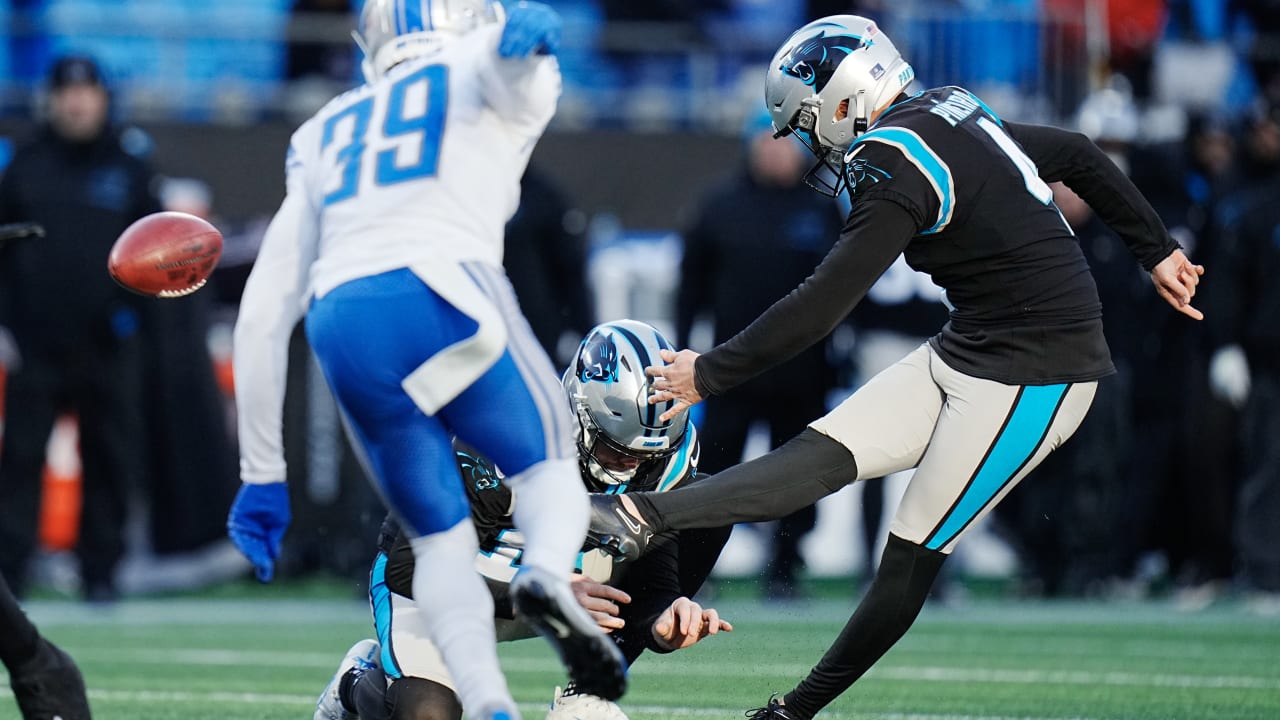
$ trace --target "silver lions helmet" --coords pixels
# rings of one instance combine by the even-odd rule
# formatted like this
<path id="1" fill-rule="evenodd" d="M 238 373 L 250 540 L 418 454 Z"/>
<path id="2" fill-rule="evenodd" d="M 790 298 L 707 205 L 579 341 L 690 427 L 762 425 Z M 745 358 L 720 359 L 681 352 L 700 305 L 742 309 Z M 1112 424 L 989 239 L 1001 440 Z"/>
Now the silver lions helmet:
<path id="1" fill-rule="evenodd" d="M 872 20 L 854 15 L 836 15 L 815 20 L 796 31 L 785 41 L 774 56 L 767 70 L 765 92 L 766 105 L 779 136 L 794 133 L 819 160 L 806 178 L 816 190 L 835 196 L 845 185 L 843 155 L 858 136 L 867 131 L 871 114 L 892 102 L 914 79 L 914 70 Z M 840 106 L 848 101 L 844 117 L 837 117 Z M 835 180 L 823 179 L 823 173 L 830 173 Z"/>
<path id="2" fill-rule="evenodd" d="M 441 43 L 441 33 L 464 34 L 483 25 L 500 22 L 504 19 L 503 7 L 495 0 L 366 0 L 354 37 L 364 54 L 362 69 L 366 81 L 372 83 L 397 63 L 435 51 Z"/>
<path id="3" fill-rule="evenodd" d="M 687 409 L 669 422 L 660 421 L 659 416 L 671 408 L 672 402 L 650 405 L 648 400 L 653 391 L 651 380 L 645 373 L 645 367 L 663 363 L 658 352 L 673 347 L 653 326 L 633 320 L 619 320 L 601 324 L 591 330 L 580 344 L 574 360 L 563 377 L 563 383 L 579 423 L 578 447 L 582 474 L 595 491 L 605 491 L 614 486 L 625 485 L 627 490 L 644 490 L 657 483 L 667 459 L 682 445 L 689 423 Z"/>

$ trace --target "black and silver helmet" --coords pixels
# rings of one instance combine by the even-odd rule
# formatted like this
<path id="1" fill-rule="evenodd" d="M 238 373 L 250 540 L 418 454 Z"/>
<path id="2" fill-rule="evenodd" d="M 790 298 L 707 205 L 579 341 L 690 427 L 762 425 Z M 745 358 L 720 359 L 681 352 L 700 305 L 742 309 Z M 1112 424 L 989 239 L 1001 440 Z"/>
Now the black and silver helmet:
<path id="1" fill-rule="evenodd" d="M 596 485 L 593 489 L 599 491 L 626 484 L 628 490 L 643 490 L 642 484 L 656 483 L 669 456 L 682 445 L 689 423 L 687 410 L 665 423 L 658 417 L 671 408 L 672 403 L 650 405 L 648 400 L 653 391 L 651 380 L 645 373 L 645 367 L 663 364 L 658 351 L 673 347 L 653 326 L 633 320 L 620 320 L 601 324 L 590 331 L 579 346 L 574 360 L 562 379 L 579 424 L 578 447 L 584 478 Z M 629 469 L 611 469 L 605 455 L 630 459 Z"/>
<path id="2" fill-rule="evenodd" d="M 871 115 L 886 106 L 914 80 L 914 71 L 873 20 L 856 15 L 833 15 L 813 21 L 793 33 L 778 49 L 767 70 L 765 90 L 766 105 L 779 136 L 794 133 L 820 161 L 805 180 L 820 179 L 820 171 L 832 172 L 837 179 L 813 187 L 832 195 L 838 194 L 844 184 L 843 155 L 858 136 L 867 131 Z M 847 116 L 837 119 L 837 110 L 843 101 L 848 101 Z"/>

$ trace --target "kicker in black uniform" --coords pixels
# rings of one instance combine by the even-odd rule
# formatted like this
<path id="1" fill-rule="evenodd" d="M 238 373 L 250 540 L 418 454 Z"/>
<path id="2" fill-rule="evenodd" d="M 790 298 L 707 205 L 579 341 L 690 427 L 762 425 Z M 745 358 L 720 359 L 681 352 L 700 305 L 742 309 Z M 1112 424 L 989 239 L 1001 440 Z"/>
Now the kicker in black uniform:
<path id="1" fill-rule="evenodd" d="M 793 134 L 815 152 L 833 193 L 848 187 L 853 207 L 838 242 L 809 278 L 740 333 L 705 354 L 665 352 L 652 403 L 672 403 L 677 413 L 709 395 L 724 392 L 825 337 L 900 254 L 944 289 L 951 319 L 938 335 L 880 374 L 782 448 L 676 493 L 593 498 L 592 535 L 622 554 L 642 553 L 650 533 L 776 519 L 854 482 L 915 467 L 870 590 L 825 657 L 794 690 L 751 713 L 755 719 L 810 719 L 868 670 L 912 625 L 943 562 L 964 532 L 1075 431 L 1092 401 L 1098 379 L 1112 373 L 1096 287 L 1077 242 L 1054 204 L 1047 181 L 1062 181 L 1083 198 L 1123 239 L 1153 280 L 1158 293 L 1187 316 L 1202 317 L 1190 304 L 1203 268 L 1190 263 L 1130 181 L 1084 136 L 1057 129 L 1005 122 L 968 91 L 950 86 L 906 96 L 915 74 L 872 20 L 843 14 L 804 25 L 784 43 L 767 70 L 766 103 L 781 134 Z"/>

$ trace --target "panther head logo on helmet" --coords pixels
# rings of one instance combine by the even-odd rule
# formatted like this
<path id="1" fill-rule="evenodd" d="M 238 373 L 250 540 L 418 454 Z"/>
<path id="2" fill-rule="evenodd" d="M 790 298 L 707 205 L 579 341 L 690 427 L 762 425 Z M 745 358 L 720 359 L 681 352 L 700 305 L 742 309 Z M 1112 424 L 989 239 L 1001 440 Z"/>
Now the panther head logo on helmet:
<path id="1" fill-rule="evenodd" d="M 865 46 L 862 36 L 843 34 L 827 35 L 825 29 L 817 35 L 795 46 L 783 59 L 779 67 L 783 72 L 799 79 L 805 84 L 813 87 L 814 92 L 821 92 L 829 81 L 840 61 L 853 52 Z"/>
<path id="2" fill-rule="evenodd" d="M 590 334 L 584 342 L 576 360 L 576 375 L 580 381 L 616 382 L 618 378 L 618 350 L 612 333 L 596 331 Z"/>

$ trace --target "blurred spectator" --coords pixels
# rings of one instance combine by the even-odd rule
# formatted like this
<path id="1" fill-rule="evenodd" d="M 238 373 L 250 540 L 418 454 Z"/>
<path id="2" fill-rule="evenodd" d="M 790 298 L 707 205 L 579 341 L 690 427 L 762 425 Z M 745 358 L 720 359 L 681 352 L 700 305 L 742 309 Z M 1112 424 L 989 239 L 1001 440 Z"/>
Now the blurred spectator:
<path id="1" fill-rule="evenodd" d="M 292 80 L 315 77 L 348 84 L 356 77 L 355 56 L 352 52 L 349 42 L 337 43 L 330 41 L 314 41 L 295 40 L 288 45 L 287 66 L 287 79 Z M 299 16 L 348 16 L 352 14 L 352 0 L 295 0 L 292 7 L 291 20 L 291 30 L 297 31 L 301 26 Z"/>
<path id="2" fill-rule="evenodd" d="M 710 313 L 715 344 L 738 333 L 775 301 L 799 285 L 827 253 L 842 223 L 835 201 L 812 191 L 801 180 L 809 163 L 800 145 L 789 138 L 775 139 L 768 115 L 762 112 L 747 123 L 745 165 L 728 184 L 705 198 L 684 238 L 685 245 L 677 307 L 677 346 L 689 347 L 691 329 L 699 313 Z M 729 395 L 709 397 L 701 430 L 702 452 L 700 468 L 713 474 L 741 461 L 748 431 L 756 420 L 769 425 L 771 447 L 777 447 L 803 430 L 811 419 L 826 412 L 826 395 L 834 385 L 834 374 L 827 360 L 825 344 L 820 343 L 780 366 L 753 379 Z M 795 597 L 797 577 L 802 566 L 798 543 L 815 523 L 816 509 L 811 506 L 779 521 L 767 572 L 767 592 L 776 599 Z"/>
<path id="3" fill-rule="evenodd" d="M 539 342 L 559 368 L 567 365 L 580 339 L 596 324 L 593 298 L 587 287 L 585 214 L 572 206 L 548 177 L 532 168 L 525 172 L 521 184 L 521 200 L 517 212 L 506 226 L 504 264 L 522 310 Z M 569 346 L 560 352 L 562 342 Z"/>
<path id="4" fill-rule="evenodd" d="M 1280 449 L 1280 435 L 1280 293 L 1273 279 L 1280 268 L 1280 175 L 1275 162 L 1276 115 L 1270 112 L 1254 118 L 1247 146 L 1251 180 L 1222 200 L 1212 262 L 1217 279 L 1210 287 L 1210 307 L 1220 319 L 1210 326 L 1214 351 L 1208 373 L 1215 398 L 1243 411 L 1240 429 L 1241 484 L 1235 509 L 1236 533 L 1241 573 L 1248 589 L 1260 593 L 1271 613 L 1280 607 Z"/>
<path id="5" fill-rule="evenodd" d="M 143 425 L 138 413 L 143 363 L 140 333 L 143 302 L 115 284 L 104 270 L 109 248 L 131 221 L 160 209 L 151 189 L 154 175 L 147 161 L 128 152 L 109 119 L 110 101 L 98 64 L 90 58 L 74 56 L 60 59 L 49 74 L 49 120 L 35 139 L 18 150 L 0 185 L 0 217 L 4 222 L 35 221 L 45 226 L 47 237 L 11 243 L 0 255 L 0 323 L 11 330 L 23 362 L 11 371 L 6 397 L 4 446 L 0 456 L 0 571 L 19 595 L 26 587 L 29 562 L 35 550 L 45 448 L 56 415 L 71 406 L 79 413 L 83 475 L 83 508 L 77 553 L 86 598 L 111 601 L 116 595 L 116 567 L 124 551 L 123 526 L 129 492 L 138 485 Z"/>
<path id="6" fill-rule="evenodd" d="M 1212 314 L 1212 323 L 1181 322 L 1165 313 L 1147 295 L 1142 299 L 1143 319 L 1132 328 L 1131 338 L 1138 362 L 1152 369 L 1134 377 L 1134 417 L 1136 432 L 1131 481 L 1149 488 L 1153 502 L 1134 506 L 1148 508 L 1144 522 L 1148 546 L 1164 554 L 1180 605 L 1189 610 L 1204 606 L 1226 591 L 1233 572 L 1232 523 L 1239 465 L 1235 442 L 1240 421 L 1234 409 L 1213 397 L 1209 386 L 1210 332 L 1227 318 L 1207 300 L 1205 309 Z M 1200 115 L 1189 122 L 1187 138 L 1177 144 L 1148 146 L 1133 154 L 1133 179 L 1186 251 L 1209 261 L 1218 253 L 1211 221 L 1225 192 L 1234 183 L 1230 138 L 1221 119 Z M 1171 381 L 1186 389 L 1173 398 L 1167 391 Z"/>
<path id="7" fill-rule="evenodd" d="M 186 297 L 147 303 L 143 315 L 144 369 L 148 387 L 142 403 L 145 413 L 148 445 L 146 483 L 153 551 L 161 555 L 190 552 L 225 539 L 225 517 L 238 486 L 238 468 L 207 343 L 211 309 L 216 293 L 209 288 Z M 189 213 L 213 221 L 213 192 L 201 180 L 168 178 L 159 186 L 163 209 Z"/>

